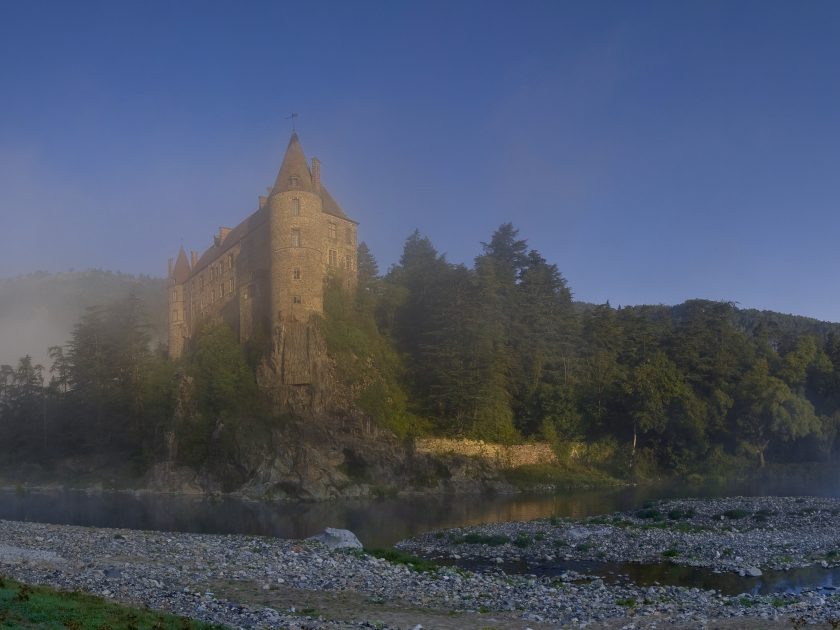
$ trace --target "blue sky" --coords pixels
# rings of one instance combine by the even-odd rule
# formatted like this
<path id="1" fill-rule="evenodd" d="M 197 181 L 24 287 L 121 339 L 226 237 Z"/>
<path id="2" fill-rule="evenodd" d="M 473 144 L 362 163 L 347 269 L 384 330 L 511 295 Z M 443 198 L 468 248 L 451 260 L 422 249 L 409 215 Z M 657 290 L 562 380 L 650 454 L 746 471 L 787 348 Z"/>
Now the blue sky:
<path id="1" fill-rule="evenodd" d="M 185 2 L 57 2 L 0 0 L 0 276 L 93 267 L 161 276 L 178 247 L 204 249 L 219 225 L 234 225 L 257 207 L 257 198 L 273 181 L 290 133 L 289 112 L 300 112 L 298 130 L 306 153 L 322 160 L 322 178 L 348 213 L 361 222 L 360 233 L 385 269 L 399 258 L 404 238 L 417 227 L 452 261 L 470 263 L 497 225 L 511 220 L 534 248 L 560 267 L 578 299 L 617 304 L 674 303 L 696 296 L 840 321 L 840 119 L 840 5 L 835 2 L 597 2 Z"/>

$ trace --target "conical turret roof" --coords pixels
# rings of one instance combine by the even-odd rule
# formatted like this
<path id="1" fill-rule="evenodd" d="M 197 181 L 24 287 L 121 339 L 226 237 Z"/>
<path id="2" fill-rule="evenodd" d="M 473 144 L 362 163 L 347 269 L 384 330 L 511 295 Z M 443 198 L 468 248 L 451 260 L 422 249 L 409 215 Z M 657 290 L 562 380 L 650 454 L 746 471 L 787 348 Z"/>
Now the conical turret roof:
<path id="1" fill-rule="evenodd" d="M 176 262 L 173 269 L 172 276 L 176 284 L 181 284 L 189 278 L 190 272 L 190 265 L 183 247 L 181 245 Z"/>
<path id="2" fill-rule="evenodd" d="M 314 192 L 312 177 L 306 158 L 296 133 L 293 133 L 291 137 L 280 169 L 273 188 L 272 193 L 294 190 L 302 190 Z"/>

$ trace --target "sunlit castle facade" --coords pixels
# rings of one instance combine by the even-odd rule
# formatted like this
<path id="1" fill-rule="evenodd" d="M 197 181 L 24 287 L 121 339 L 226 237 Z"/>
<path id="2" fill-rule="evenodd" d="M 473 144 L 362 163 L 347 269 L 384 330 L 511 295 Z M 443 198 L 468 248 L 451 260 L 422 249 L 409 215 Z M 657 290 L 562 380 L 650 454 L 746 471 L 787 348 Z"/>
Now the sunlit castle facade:
<path id="1" fill-rule="evenodd" d="M 267 197 L 259 196 L 259 208 L 234 228 L 220 227 L 211 245 L 200 257 L 194 250 L 189 260 L 182 246 L 174 263 L 169 262 L 169 353 L 172 358 L 181 357 L 187 341 L 205 321 L 224 320 L 238 333 L 241 343 L 262 334 L 267 339 L 276 338 L 287 324 L 306 322 L 311 315 L 323 313 L 323 293 L 325 280 L 332 274 L 355 283 L 356 269 L 357 222 L 348 217 L 322 184 L 319 161 L 313 157 L 310 168 L 296 133 L 293 132 L 275 182 Z"/>

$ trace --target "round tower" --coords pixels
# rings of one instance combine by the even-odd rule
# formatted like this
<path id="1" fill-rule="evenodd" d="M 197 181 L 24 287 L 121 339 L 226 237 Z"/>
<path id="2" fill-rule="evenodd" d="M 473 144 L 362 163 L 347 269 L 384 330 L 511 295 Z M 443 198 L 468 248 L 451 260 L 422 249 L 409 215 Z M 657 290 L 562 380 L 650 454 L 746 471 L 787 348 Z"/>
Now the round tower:
<path id="1" fill-rule="evenodd" d="M 323 313 L 324 262 L 322 249 L 323 203 L 314 181 L 296 134 L 293 133 L 274 187 L 269 198 L 271 258 L 270 265 L 271 291 L 271 319 L 273 328 L 281 327 L 281 322 L 305 322 L 312 313 Z"/>
<path id="2" fill-rule="evenodd" d="M 177 359 L 182 355 L 187 335 L 185 284 L 190 274 L 190 266 L 183 247 L 181 247 L 174 267 L 170 266 L 168 293 L 169 315 L 169 358 Z"/>

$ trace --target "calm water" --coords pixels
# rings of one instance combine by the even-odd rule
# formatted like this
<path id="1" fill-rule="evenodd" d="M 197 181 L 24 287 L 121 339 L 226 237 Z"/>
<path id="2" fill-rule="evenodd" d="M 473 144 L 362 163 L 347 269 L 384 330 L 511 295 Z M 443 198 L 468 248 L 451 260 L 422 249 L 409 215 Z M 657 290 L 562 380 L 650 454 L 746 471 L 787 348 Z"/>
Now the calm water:
<path id="1" fill-rule="evenodd" d="M 743 495 L 805 495 L 840 496 L 836 473 L 832 473 L 825 484 L 792 478 L 766 483 L 757 482 L 719 485 L 668 484 L 543 495 L 450 496 L 319 503 L 272 503 L 184 496 L 143 494 L 130 492 L 92 493 L 81 491 L 0 491 L 0 519 L 153 530 L 227 534 L 231 533 L 263 535 L 285 538 L 301 538 L 315 534 L 327 527 L 347 528 L 354 532 L 367 547 L 386 547 L 403 538 L 436 529 L 510 520 L 527 520 L 551 516 L 583 517 L 633 509 L 650 500 L 683 497 L 713 497 Z M 586 572 L 595 572 L 609 579 L 629 579 L 646 585 L 656 582 L 720 589 L 725 592 L 794 592 L 804 587 L 840 585 L 840 572 L 820 568 L 766 575 L 761 578 L 742 578 L 672 565 L 591 565 Z M 520 571 L 548 573 L 575 566 L 553 567 L 518 567 Z"/>
<path id="2" fill-rule="evenodd" d="M 812 482 L 787 479 L 772 484 L 680 485 L 672 484 L 572 492 L 550 495 L 447 496 L 379 500 L 308 503 L 255 502 L 229 498 L 216 499 L 174 495 L 159 495 L 128 492 L 92 493 L 81 491 L 0 491 L 0 519 L 153 530 L 227 534 L 232 533 L 263 535 L 285 538 L 301 538 L 318 533 L 326 527 L 350 528 L 367 547 L 386 547 L 401 539 L 435 529 L 492 522 L 532 519 L 553 516 L 583 517 L 636 508 L 646 501 L 663 498 L 750 495 L 801 495 L 840 496 L 834 483 L 821 489 Z"/>

